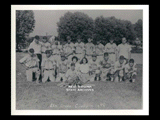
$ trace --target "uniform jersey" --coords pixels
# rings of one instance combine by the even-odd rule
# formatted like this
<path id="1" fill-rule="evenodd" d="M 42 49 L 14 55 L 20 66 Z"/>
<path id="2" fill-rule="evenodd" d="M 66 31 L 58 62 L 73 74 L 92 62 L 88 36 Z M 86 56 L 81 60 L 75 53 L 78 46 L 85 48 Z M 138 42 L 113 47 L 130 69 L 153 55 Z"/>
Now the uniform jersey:
<path id="1" fill-rule="evenodd" d="M 126 61 L 124 59 L 124 61 L 121 65 L 119 61 L 116 61 L 114 66 L 115 72 L 117 70 L 121 70 L 125 68 Z"/>
<path id="2" fill-rule="evenodd" d="M 66 54 L 69 54 L 73 52 L 74 48 L 74 44 L 71 42 L 69 45 L 68 43 L 63 46 L 63 49 Z"/>
<path id="3" fill-rule="evenodd" d="M 32 58 L 30 55 L 28 55 L 26 56 L 19 60 L 21 61 L 18 62 L 23 63 L 24 63 L 26 67 L 38 67 L 39 61 L 39 60 L 36 55 L 35 56 L 34 54 Z"/>
<path id="4" fill-rule="evenodd" d="M 117 45 L 115 43 L 111 44 L 112 43 L 107 43 L 105 46 L 105 51 L 109 53 L 115 53 L 116 48 L 117 50 Z"/>
<path id="5" fill-rule="evenodd" d="M 44 58 L 42 61 L 42 62 L 41 66 L 45 68 L 46 69 L 53 69 L 54 67 L 55 65 L 56 67 L 56 62 L 51 59 L 53 58 L 50 57 L 48 58 Z"/>
<path id="6" fill-rule="evenodd" d="M 81 73 L 88 73 L 89 71 L 89 65 L 87 64 L 80 64 L 79 69 Z"/>
<path id="7" fill-rule="evenodd" d="M 96 54 L 100 55 L 103 54 L 104 50 L 104 45 L 100 43 L 99 45 L 96 45 L 95 50 L 96 50 Z"/>
<path id="8" fill-rule="evenodd" d="M 58 64 L 59 69 L 59 73 L 66 73 L 68 69 L 68 61 L 66 60 L 64 61 L 59 61 Z"/>
<path id="9" fill-rule="evenodd" d="M 54 47 L 52 50 L 52 54 L 55 55 L 60 55 L 61 50 L 57 47 Z"/>
<path id="10" fill-rule="evenodd" d="M 130 55 L 128 54 L 131 50 L 131 46 L 126 43 L 127 44 L 122 44 L 118 45 L 117 51 L 118 49 L 119 53 L 119 56 L 122 55 L 126 58 L 129 59 L 128 56 Z"/>
<path id="11" fill-rule="evenodd" d="M 93 43 L 87 43 L 85 44 L 86 54 L 93 54 L 93 51 L 95 51 L 95 47 Z"/>
<path id="12" fill-rule="evenodd" d="M 76 70 L 72 71 L 73 70 L 69 69 L 68 70 L 66 73 L 65 77 L 68 79 L 76 80 L 77 74 Z"/>
<path id="13" fill-rule="evenodd" d="M 104 69 L 110 69 L 112 66 L 113 62 L 109 59 L 107 61 L 103 59 L 104 60 L 100 61 L 101 68 Z M 108 67 L 109 64 L 110 67 Z"/>
<path id="14" fill-rule="evenodd" d="M 89 65 L 90 71 L 94 71 L 98 69 L 99 66 L 100 68 L 100 61 L 98 59 L 95 61 L 94 62 L 91 58 L 88 63 Z"/>
<path id="15" fill-rule="evenodd" d="M 53 44 L 55 44 L 55 36 L 51 36 L 53 37 L 50 37 L 48 41 Z M 60 45 L 60 42 L 58 40 L 58 45 Z"/>
<path id="16" fill-rule="evenodd" d="M 34 53 L 37 54 L 41 54 L 42 50 L 42 48 L 41 50 L 42 46 L 40 42 L 39 43 L 38 45 L 35 41 L 34 39 L 33 41 L 29 46 L 28 51 L 31 47 L 32 48 L 34 49 Z"/>
<path id="17" fill-rule="evenodd" d="M 55 44 L 51 45 L 51 47 L 52 49 L 57 48 L 62 49 L 62 45 L 53 45 Z"/>
<path id="18" fill-rule="evenodd" d="M 41 42 L 42 47 L 42 51 L 44 54 L 46 50 L 50 50 L 51 48 L 51 44 L 48 42 L 45 43 Z"/>
<path id="19" fill-rule="evenodd" d="M 128 72 L 136 72 L 137 70 L 136 66 L 135 68 L 136 64 L 135 62 L 134 65 L 132 66 L 133 67 L 129 66 L 129 63 L 125 65 L 125 70 L 126 74 Z"/>
<path id="20" fill-rule="evenodd" d="M 84 47 L 84 43 L 82 42 L 80 43 L 75 43 L 76 53 L 83 53 Z"/>

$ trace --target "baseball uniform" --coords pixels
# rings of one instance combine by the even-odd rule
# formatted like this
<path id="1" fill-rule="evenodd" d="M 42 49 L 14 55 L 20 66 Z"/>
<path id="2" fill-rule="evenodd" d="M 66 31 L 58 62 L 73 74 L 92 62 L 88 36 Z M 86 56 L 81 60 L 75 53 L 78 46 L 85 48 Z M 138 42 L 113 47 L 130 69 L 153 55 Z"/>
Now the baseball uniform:
<path id="1" fill-rule="evenodd" d="M 135 62 L 134 65 L 131 67 L 129 64 L 129 63 L 125 65 L 125 72 L 127 76 L 127 78 L 132 78 L 133 75 L 137 75 L 137 69 L 136 66 L 135 68 L 136 64 Z"/>
<path id="2" fill-rule="evenodd" d="M 131 50 L 131 46 L 126 43 L 124 44 L 119 44 L 117 49 L 119 53 L 119 56 L 123 55 L 126 59 L 131 59 L 129 57 L 129 53 Z"/>
<path id="3" fill-rule="evenodd" d="M 61 79 L 62 77 L 63 81 L 66 81 L 65 76 L 66 73 L 68 69 L 69 65 L 67 60 L 62 61 L 62 60 L 58 62 L 58 66 L 59 70 L 58 75 L 56 80 L 57 82 L 62 80 Z"/>
<path id="4" fill-rule="evenodd" d="M 107 76 L 108 73 L 113 74 L 114 73 L 113 64 L 113 63 L 110 59 L 106 60 L 102 59 L 104 60 L 100 61 L 101 68 L 102 74 L 101 73 L 102 79 L 102 80 L 106 81 L 104 80 L 108 77 Z"/>
<path id="5" fill-rule="evenodd" d="M 80 43 L 75 43 L 75 48 L 76 56 L 80 61 L 84 56 L 84 48 L 85 44 L 82 42 Z"/>
<path id="6" fill-rule="evenodd" d="M 36 74 L 36 76 L 37 80 L 38 80 L 40 73 L 38 66 L 39 62 L 39 60 L 36 55 L 33 55 L 33 57 L 29 55 L 26 56 L 21 59 L 20 60 L 19 62 L 24 64 L 26 67 L 26 73 L 27 81 L 32 81 L 33 77 L 33 74 L 31 73 L 35 72 Z"/>
<path id="7" fill-rule="evenodd" d="M 69 55 L 73 53 L 74 47 L 74 43 L 70 42 L 72 43 L 68 43 L 64 45 L 63 49 L 69 61 L 71 61 L 73 56 L 74 55 Z"/>
<path id="8" fill-rule="evenodd" d="M 52 57 L 47 58 L 47 57 L 42 60 L 42 65 L 41 66 L 43 67 L 44 71 L 44 75 L 42 79 L 42 82 L 46 82 L 48 78 L 52 81 L 50 82 L 54 82 L 55 80 L 55 74 L 56 62 L 52 60 Z"/>
<path id="9" fill-rule="evenodd" d="M 116 55 L 117 45 L 114 43 L 110 44 L 112 43 L 107 43 L 105 46 L 105 51 L 109 53 L 109 56 L 110 60 L 114 62 L 115 64 L 116 60 Z"/>
<path id="10" fill-rule="evenodd" d="M 95 48 L 96 54 L 99 56 L 97 56 L 99 60 L 103 60 L 104 47 L 104 45 L 100 43 L 101 44 L 96 45 Z"/>
<path id="11" fill-rule="evenodd" d="M 92 56 L 91 56 L 95 50 L 95 48 L 94 44 L 90 42 L 91 43 L 87 43 L 85 44 L 86 56 L 88 60 L 91 59 Z"/>

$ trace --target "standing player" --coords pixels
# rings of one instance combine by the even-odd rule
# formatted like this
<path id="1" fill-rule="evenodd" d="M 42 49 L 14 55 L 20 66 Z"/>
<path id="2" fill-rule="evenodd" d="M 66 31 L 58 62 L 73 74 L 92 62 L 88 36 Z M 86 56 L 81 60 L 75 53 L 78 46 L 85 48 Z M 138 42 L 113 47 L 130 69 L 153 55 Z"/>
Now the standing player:
<path id="1" fill-rule="evenodd" d="M 86 56 L 88 60 L 90 60 L 92 56 L 93 52 L 94 50 L 95 52 L 95 47 L 93 43 L 92 44 L 92 39 L 90 38 L 88 38 L 88 43 L 85 44 Z"/>
<path id="2" fill-rule="evenodd" d="M 36 35 L 33 41 L 29 46 L 28 50 L 31 48 L 35 49 L 34 50 L 34 54 L 36 54 L 39 60 L 39 69 L 41 70 L 42 54 L 41 55 L 42 46 L 39 40 L 40 39 L 38 35 Z"/>
<path id="3" fill-rule="evenodd" d="M 113 39 L 110 39 L 110 43 L 107 43 L 105 46 L 105 50 L 109 55 L 110 60 L 114 62 L 114 64 L 117 60 L 117 45 L 115 44 Z"/>
<path id="4" fill-rule="evenodd" d="M 128 62 L 128 61 L 131 57 L 131 46 L 127 44 L 127 41 L 125 37 L 123 38 L 122 39 L 122 43 L 118 45 L 118 49 L 117 47 L 118 53 L 118 59 L 119 57 L 119 56 L 123 55 L 127 62 Z"/>
<path id="5" fill-rule="evenodd" d="M 56 43 L 51 46 L 52 52 L 52 59 L 56 61 L 57 62 L 61 60 L 60 56 L 62 49 L 62 48 L 59 44 L 58 46 L 58 42 L 54 42 Z"/>
<path id="6" fill-rule="evenodd" d="M 69 61 L 71 61 L 71 60 L 73 56 L 74 50 L 74 43 L 71 42 L 71 37 L 69 36 L 67 36 L 67 42 L 63 47 L 63 49 Z"/>
<path id="7" fill-rule="evenodd" d="M 46 36 L 44 36 L 42 42 L 41 41 L 42 49 L 42 59 L 46 57 L 45 52 L 46 50 L 50 50 L 51 49 L 51 45 L 48 41 Z"/>
<path id="8" fill-rule="evenodd" d="M 97 45 L 95 47 L 96 54 L 98 55 L 98 59 L 101 60 L 103 60 L 104 46 L 105 45 L 101 44 L 101 41 L 97 41 Z"/>
<path id="9" fill-rule="evenodd" d="M 75 44 L 75 54 L 77 55 L 74 55 L 78 57 L 78 60 L 81 60 L 84 56 L 84 49 L 85 45 L 81 40 L 80 36 L 77 37 L 77 42 Z"/>
<path id="10" fill-rule="evenodd" d="M 46 59 L 45 57 L 42 61 L 41 67 L 42 65 L 42 80 L 43 84 L 45 81 L 46 83 L 48 79 L 52 82 L 56 81 L 55 80 L 55 75 L 56 63 L 53 59 L 52 61 L 51 54 L 52 54 L 50 50 L 47 50 L 45 51 L 46 55 Z"/>

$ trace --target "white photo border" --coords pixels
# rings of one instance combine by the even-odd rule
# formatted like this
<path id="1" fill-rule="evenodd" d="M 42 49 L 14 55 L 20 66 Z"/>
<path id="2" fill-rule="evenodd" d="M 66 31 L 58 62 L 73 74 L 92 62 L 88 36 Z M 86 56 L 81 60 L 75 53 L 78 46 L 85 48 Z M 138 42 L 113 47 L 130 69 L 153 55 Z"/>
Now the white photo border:
<path id="1" fill-rule="evenodd" d="M 149 115 L 149 5 L 11 5 L 11 59 L 11 108 L 11 115 Z M 140 110 L 16 110 L 16 46 L 15 48 L 16 42 L 16 18 L 16 10 L 143 10 L 143 72 L 142 76 L 143 80 L 143 99 L 142 97 L 143 108 Z"/>

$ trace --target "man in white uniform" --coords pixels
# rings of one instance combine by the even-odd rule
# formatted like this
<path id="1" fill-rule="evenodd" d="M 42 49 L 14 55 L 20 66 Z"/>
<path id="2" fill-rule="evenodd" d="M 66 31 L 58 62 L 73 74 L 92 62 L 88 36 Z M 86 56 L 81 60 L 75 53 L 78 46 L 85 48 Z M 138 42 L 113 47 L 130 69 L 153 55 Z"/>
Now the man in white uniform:
<path id="1" fill-rule="evenodd" d="M 127 42 L 126 38 L 122 38 L 122 43 L 118 45 L 118 49 L 117 47 L 118 53 L 118 59 L 119 57 L 119 56 L 123 55 L 124 57 L 127 61 L 128 63 L 128 61 L 131 57 L 131 46 L 127 44 Z"/>
<path id="2" fill-rule="evenodd" d="M 42 68 L 42 81 L 43 83 L 47 81 L 48 79 L 52 81 L 50 82 L 54 82 L 55 80 L 55 75 L 56 63 L 53 59 L 52 61 L 51 55 L 51 51 L 50 50 L 46 50 L 45 54 L 46 52 L 46 59 L 45 57 L 42 61 L 42 66 L 41 64 Z"/>
<path id="3" fill-rule="evenodd" d="M 101 41 L 97 41 L 97 45 L 95 45 L 95 49 L 97 56 L 98 54 L 97 59 L 102 60 L 103 60 L 104 46 L 105 45 L 101 44 Z"/>
<path id="4" fill-rule="evenodd" d="M 113 39 L 110 39 L 110 43 L 107 43 L 105 46 L 105 53 L 106 51 L 109 55 L 110 60 L 115 63 L 118 59 L 116 58 L 117 54 L 117 45 L 115 44 Z"/>
<path id="5" fill-rule="evenodd" d="M 80 36 L 77 37 L 77 42 L 75 44 L 75 56 L 79 59 L 77 60 L 81 60 L 84 56 L 84 52 L 85 48 L 84 49 L 85 45 L 81 40 Z"/>
<path id="6" fill-rule="evenodd" d="M 71 60 L 73 56 L 73 55 L 75 49 L 74 48 L 74 43 L 71 42 L 71 40 L 70 36 L 67 36 L 67 42 L 64 46 L 63 49 L 69 61 L 71 61 Z"/>
<path id="7" fill-rule="evenodd" d="M 88 43 L 85 44 L 86 56 L 86 57 L 89 61 L 92 57 L 92 55 L 95 50 L 95 46 L 92 42 L 92 39 L 90 38 L 88 38 Z"/>

